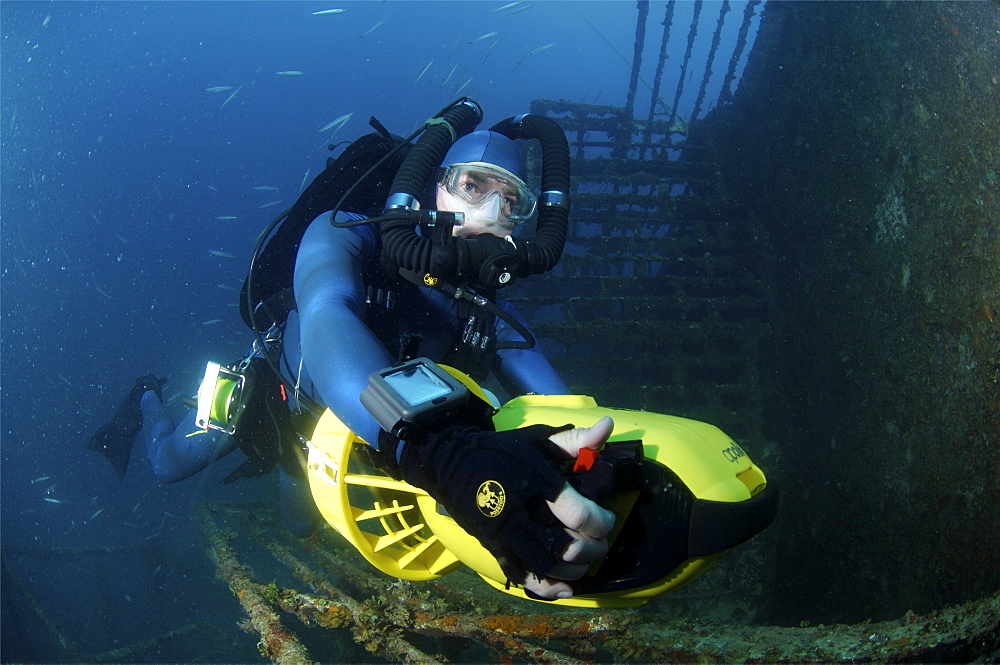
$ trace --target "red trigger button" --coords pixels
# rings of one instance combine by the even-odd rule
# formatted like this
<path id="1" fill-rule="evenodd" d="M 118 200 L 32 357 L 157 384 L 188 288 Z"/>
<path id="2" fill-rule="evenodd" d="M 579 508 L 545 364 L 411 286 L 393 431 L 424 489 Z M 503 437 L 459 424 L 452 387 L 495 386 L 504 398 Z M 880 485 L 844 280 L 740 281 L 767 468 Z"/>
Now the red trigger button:
<path id="1" fill-rule="evenodd" d="M 573 472 L 577 472 L 590 470 L 597 459 L 599 455 L 599 451 L 591 448 L 581 448 L 578 453 L 573 469 Z"/>

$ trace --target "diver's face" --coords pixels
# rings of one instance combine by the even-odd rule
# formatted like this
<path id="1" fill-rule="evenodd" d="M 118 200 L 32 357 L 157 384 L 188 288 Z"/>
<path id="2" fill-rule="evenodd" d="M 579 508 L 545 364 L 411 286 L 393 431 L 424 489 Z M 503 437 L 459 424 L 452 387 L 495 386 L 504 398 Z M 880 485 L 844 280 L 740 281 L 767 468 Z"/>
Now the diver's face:
<path id="1" fill-rule="evenodd" d="M 505 211 L 509 207 L 506 203 L 511 195 L 517 196 L 516 188 L 509 193 L 500 187 L 484 194 L 475 205 L 451 193 L 440 183 L 437 188 L 437 209 L 452 212 L 462 212 L 465 216 L 464 224 L 453 228 L 453 235 L 457 237 L 467 237 L 484 233 L 488 233 L 500 237 L 506 237 L 511 235 L 514 225 Z M 490 184 L 470 180 L 461 184 L 468 189 L 481 188 Z"/>

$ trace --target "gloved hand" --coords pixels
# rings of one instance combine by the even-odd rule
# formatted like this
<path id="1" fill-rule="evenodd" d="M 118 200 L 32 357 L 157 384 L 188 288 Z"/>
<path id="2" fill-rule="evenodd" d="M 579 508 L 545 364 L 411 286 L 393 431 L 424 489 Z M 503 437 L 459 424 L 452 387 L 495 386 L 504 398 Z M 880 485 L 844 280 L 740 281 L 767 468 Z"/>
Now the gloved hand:
<path id="1" fill-rule="evenodd" d="M 571 597 L 572 588 L 560 579 L 578 579 L 587 571 L 590 562 L 607 554 L 606 536 L 614 524 L 614 515 L 576 492 L 567 482 L 561 471 L 582 447 L 599 448 L 611 433 L 612 421 L 606 417 L 591 428 L 568 429 L 537 425 L 504 432 L 483 431 L 474 427 L 452 426 L 432 435 L 422 444 L 406 443 L 399 463 L 400 475 L 408 482 L 429 492 L 467 532 L 474 536 L 495 556 L 509 579 L 544 599 Z"/>
<path id="2" fill-rule="evenodd" d="M 572 597 L 572 587 L 562 580 L 579 580 L 587 571 L 593 562 L 606 556 L 608 549 L 607 537 L 614 527 L 615 515 L 579 493 L 567 483 L 563 487 L 555 501 L 547 503 L 550 509 L 564 527 L 571 540 L 562 554 L 560 563 L 543 580 L 531 574 L 525 584 L 525 588 L 543 598 Z M 605 444 L 615 426 L 611 417 L 603 417 L 591 427 L 558 432 L 549 438 L 571 459 L 575 459 L 582 448 L 598 449 Z"/>

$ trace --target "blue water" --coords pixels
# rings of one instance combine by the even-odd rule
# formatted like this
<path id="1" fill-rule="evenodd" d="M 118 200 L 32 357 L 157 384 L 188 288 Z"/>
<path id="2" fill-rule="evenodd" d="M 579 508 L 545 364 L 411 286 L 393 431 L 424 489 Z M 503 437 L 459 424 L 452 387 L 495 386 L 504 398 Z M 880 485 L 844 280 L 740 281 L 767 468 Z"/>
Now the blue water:
<path id="1" fill-rule="evenodd" d="M 193 392 L 207 360 L 232 361 L 250 340 L 239 319 L 236 298 L 258 232 L 323 168 L 329 134 L 316 131 L 336 118 L 354 113 L 333 141 L 357 137 L 372 114 L 395 133 L 407 134 L 461 91 L 483 103 L 487 125 L 526 110 L 538 98 L 624 105 L 630 68 L 609 45 L 631 60 L 636 12 L 633 2 L 537 2 L 494 13 L 505 2 L 104 2 L 4 2 L 0 6 L 2 29 L 2 164 L 0 267 L 2 274 L 2 424 L 3 660 L 66 659 L 27 597 L 86 655 L 119 647 L 186 624 L 188 612 L 208 614 L 233 633 L 242 613 L 222 588 L 204 586 L 211 573 L 192 514 L 200 501 L 274 498 L 274 477 L 222 487 L 217 482 L 242 461 L 238 452 L 186 482 L 157 486 L 142 450 L 136 448 L 126 480 L 118 482 L 105 459 L 84 449 L 89 435 L 108 417 L 136 376 L 147 371 L 170 377 L 166 397 Z M 679 110 L 685 117 L 694 103 L 719 5 L 707 2 L 690 82 Z M 690 19 L 691 3 L 679 3 L 662 94 L 672 100 Z M 706 108 L 717 95 L 743 10 L 738 4 L 730 13 Z M 652 82 L 663 8 L 654 2 L 650 12 L 643 77 Z M 239 633 L 238 643 L 254 658 L 255 637 Z M 640 84 L 637 113 L 644 117 L 650 95 Z M 188 659 L 192 654 L 164 652 L 163 659 Z M 312 15 L 335 6 L 348 11 L 334 15 Z M 178 416 L 184 411 L 176 396 L 170 406 Z"/>

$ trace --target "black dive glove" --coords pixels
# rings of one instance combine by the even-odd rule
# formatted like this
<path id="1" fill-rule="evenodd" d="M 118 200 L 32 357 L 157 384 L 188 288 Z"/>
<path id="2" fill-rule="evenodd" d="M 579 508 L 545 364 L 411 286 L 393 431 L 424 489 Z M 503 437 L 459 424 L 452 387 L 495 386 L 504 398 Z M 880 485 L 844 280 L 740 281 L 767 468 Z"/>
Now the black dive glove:
<path id="1" fill-rule="evenodd" d="M 502 432 L 484 431 L 479 428 L 455 425 L 429 436 L 424 443 L 405 443 L 399 465 L 400 475 L 409 483 L 426 491 L 440 503 L 463 529 L 478 539 L 497 559 L 505 575 L 514 583 L 523 584 L 529 571 L 542 580 L 561 559 L 560 553 L 571 539 L 545 502 L 555 499 L 567 481 L 558 469 L 571 458 L 548 438 L 553 434 L 573 428 L 538 425 Z"/>

